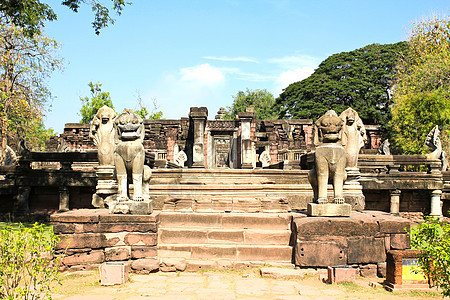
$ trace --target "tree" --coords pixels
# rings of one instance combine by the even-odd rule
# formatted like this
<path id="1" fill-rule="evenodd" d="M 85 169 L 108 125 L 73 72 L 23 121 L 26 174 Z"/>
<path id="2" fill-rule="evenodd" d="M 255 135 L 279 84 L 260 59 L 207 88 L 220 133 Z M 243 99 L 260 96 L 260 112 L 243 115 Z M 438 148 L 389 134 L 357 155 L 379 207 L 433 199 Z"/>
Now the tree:
<path id="1" fill-rule="evenodd" d="M 46 84 L 46 81 L 52 72 L 60 67 L 61 62 L 55 55 L 59 45 L 55 41 L 41 34 L 37 34 L 31 37 L 24 34 L 24 30 L 14 25 L 7 16 L 0 13 L 0 64 L 0 160 L 1 162 L 9 133 L 17 132 L 19 128 L 29 137 L 37 137 L 36 134 L 42 134 L 45 130 L 42 124 L 42 117 L 47 102 L 51 96 Z M 37 146 L 44 141 L 38 139 L 31 139 L 31 147 Z"/>
<path id="2" fill-rule="evenodd" d="M 150 114 L 148 110 L 144 105 L 143 102 L 141 95 L 139 91 L 137 91 L 138 108 L 135 112 L 144 119 L 150 119 L 157 120 L 162 119 L 163 113 L 163 112 L 159 110 L 158 111 L 159 107 L 155 97 L 153 100 L 153 108 Z"/>
<path id="3" fill-rule="evenodd" d="M 0 2 L 0 12 L 9 18 L 13 24 L 24 29 L 24 33 L 29 36 L 41 33 L 41 29 L 46 21 L 52 21 L 57 19 L 57 15 L 49 5 L 44 3 L 40 0 L 9 0 Z M 94 13 L 94 20 L 92 24 L 96 34 L 99 34 L 101 29 L 109 25 L 114 23 L 114 19 L 110 18 L 109 8 L 103 4 L 104 1 L 100 0 L 62 0 L 61 4 L 68 7 L 74 12 L 78 12 L 81 4 L 84 3 L 89 2 Z M 126 2 L 123 0 L 112 0 L 112 9 L 115 10 L 118 15 L 120 15 L 125 5 L 130 3 Z"/>
<path id="4" fill-rule="evenodd" d="M 450 118 L 450 17 L 441 18 L 434 16 L 428 19 L 418 23 L 413 26 L 408 42 L 410 50 L 408 54 L 401 58 L 398 67 L 398 78 L 393 92 L 392 120 L 389 124 L 390 128 L 392 149 L 396 152 L 404 154 L 422 154 L 429 151 L 423 144 L 427 135 L 434 126 L 438 124 L 443 134 L 443 145 L 447 144 L 446 138 L 448 134 Z"/>
<path id="5" fill-rule="evenodd" d="M 109 92 L 102 92 L 101 88 L 102 84 L 100 83 L 95 83 L 89 82 L 90 91 L 91 93 L 91 97 L 80 97 L 80 99 L 83 104 L 80 110 L 80 115 L 82 116 L 81 123 L 90 123 L 93 119 L 95 115 L 100 108 L 105 105 L 114 109 L 114 107 Z"/>
<path id="6" fill-rule="evenodd" d="M 277 119 L 278 115 L 273 109 L 275 102 L 274 96 L 271 93 L 264 89 L 262 90 L 258 89 L 254 90 L 246 89 L 246 92 L 240 91 L 233 97 L 233 103 L 231 107 L 227 107 L 226 112 L 224 118 L 228 120 L 234 120 L 236 115 L 240 112 L 245 112 L 247 107 L 255 107 L 256 119 Z"/>
<path id="7" fill-rule="evenodd" d="M 395 75 L 394 68 L 401 53 L 407 52 L 407 45 L 404 41 L 399 43 L 382 45 L 374 44 L 349 52 L 344 52 L 333 55 L 324 60 L 310 77 L 290 85 L 285 89 L 276 100 L 276 108 L 279 113 L 279 118 L 305 118 L 316 119 L 330 109 L 334 109 L 339 114 L 350 106 L 357 111 L 365 124 L 382 124 L 390 120 L 389 111 L 391 85 Z"/>

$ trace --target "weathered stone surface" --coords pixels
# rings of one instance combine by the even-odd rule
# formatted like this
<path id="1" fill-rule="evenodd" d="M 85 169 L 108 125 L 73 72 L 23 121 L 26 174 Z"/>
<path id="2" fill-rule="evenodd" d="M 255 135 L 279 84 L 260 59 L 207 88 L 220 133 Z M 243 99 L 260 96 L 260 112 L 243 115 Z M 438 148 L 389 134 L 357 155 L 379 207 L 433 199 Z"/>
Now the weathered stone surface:
<path id="1" fill-rule="evenodd" d="M 158 253 L 157 252 L 157 247 L 155 246 L 131 246 L 131 258 L 133 259 L 148 258 L 157 257 Z"/>
<path id="2" fill-rule="evenodd" d="M 198 229 L 166 228 L 161 228 L 159 231 L 159 240 L 161 243 L 174 244 L 182 243 L 184 244 L 191 243 L 196 244 L 194 243 L 201 244 L 206 243 L 208 239 L 207 237 L 207 233 L 206 229 L 202 230 Z"/>
<path id="3" fill-rule="evenodd" d="M 247 260 L 248 261 L 256 260 L 257 261 L 279 261 L 290 262 L 292 259 L 292 248 L 288 246 L 270 245 L 261 246 L 259 245 L 250 245 L 246 246 L 238 245 L 237 248 L 237 259 L 243 261 Z"/>
<path id="4" fill-rule="evenodd" d="M 116 285 L 120 285 L 126 283 L 129 277 L 130 265 L 122 262 L 107 262 L 100 265 L 100 281 L 102 286 Z"/>
<path id="5" fill-rule="evenodd" d="M 380 224 L 380 232 L 383 233 L 388 233 L 392 234 L 397 233 L 408 233 L 410 230 L 410 221 L 406 219 L 398 217 L 392 216 L 383 216 L 379 222 Z"/>
<path id="6" fill-rule="evenodd" d="M 287 269 L 283 268 L 265 267 L 266 268 L 261 268 L 260 271 L 262 277 L 266 277 L 278 279 L 289 279 L 287 278 L 303 279 L 305 274 L 302 270 L 298 269 Z"/>
<path id="7" fill-rule="evenodd" d="M 303 217 L 294 219 L 294 223 L 296 227 L 298 236 L 301 237 L 326 235 L 331 236 L 374 236 L 378 234 L 379 230 L 379 226 L 376 220 L 372 216 L 362 213 L 356 212 L 352 212 L 350 218 L 339 217 L 331 218 L 323 217 L 305 218 Z"/>
<path id="8" fill-rule="evenodd" d="M 141 245 L 152 246 L 156 246 L 157 242 L 157 234 L 155 233 L 129 233 L 125 235 L 124 240 L 127 245 Z"/>
<path id="9" fill-rule="evenodd" d="M 352 208 L 350 204 L 335 204 L 331 203 L 323 204 L 312 203 L 308 203 L 307 210 L 308 215 L 316 217 L 350 217 L 351 212 Z"/>
<path id="10" fill-rule="evenodd" d="M 215 230 L 213 229 L 209 231 L 208 230 L 207 235 L 208 243 L 243 243 L 244 239 L 244 234 L 243 230 Z"/>
<path id="11" fill-rule="evenodd" d="M 386 260 L 386 255 L 384 242 L 384 238 L 364 237 L 360 238 L 348 238 L 348 264 L 365 264 L 382 262 Z"/>
<path id="12" fill-rule="evenodd" d="M 380 277 L 386 277 L 386 270 L 387 266 L 386 262 L 379 262 L 377 265 L 377 276 Z"/>
<path id="13" fill-rule="evenodd" d="M 289 245 L 290 238 L 291 234 L 291 230 L 258 230 L 256 229 L 252 230 L 244 230 L 244 244 L 255 244 L 276 245 Z"/>
<path id="14" fill-rule="evenodd" d="M 393 250 L 400 250 L 409 249 L 410 247 L 410 234 L 408 233 L 404 233 L 406 234 L 391 234 L 390 237 L 390 248 Z"/>
<path id="15" fill-rule="evenodd" d="M 53 224 L 53 229 L 56 234 L 61 234 L 80 233 L 96 233 L 101 232 L 98 228 L 98 223 L 57 223 Z"/>
<path id="16" fill-rule="evenodd" d="M 349 267 L 335 267 L 329 266 L 328 269 L 328 282 L 331 283 L 352 282 L 354 282 L 356 273 L 357 273 L 358 269 Z"/>
<path id="17" fill-rule="evenodd" d="M 375 277 L 377 276 L 377 272 L 378 268 L 377 264 L 370 264 L 366 265 L 360 266 L 360 275 L 363 277 Z"/>
<path id="18" fill-rule="evenodd" d="M 131 247 L 127 246 L 120 246 L 122 247 L 117 247 L 105 248 L 105 260 L 108 261 L 122 261 L 127 260 L 131 258 Z"/>
<path id="19" fill-rule="evenodd" d="M 104 247 L 106 240 L 105 235 L 98 233 L 87 233 L 85 234 L 73 234 L 65 236 L 65 235 L 61 236 L 61 240 L 56 249 L 77 248 L 89 248 L 96 249 Z"/>
<path id="20" fill-rule="evenodd" d="M 99 216 L 102 214 L 108 213 L 107 210 L 97 209 L 79 209 L 81 210 L 66 211 L 68 212 L 54 214 L 50 216 L 50 221 L 53 223 L 57 222 L 66 223 L 97 223 L 99 220 Z"/>
<path id="21" fill-rule="evenodd" d="M 213 214 L 195 213 L 197 214 L 187 213 L 185 214 L 164 212 L 159 215 L 160 226 L 164 227 L 168 225 L 175 227 L 175 226 L 184 227 L 207 226 L 213 227 L 217 227 L 221 225 L 222 219 L 220 214 Z"/>
<path id="22" fill-rule="evenodd" d="M 77 253 L 69 256 L 65 256 L 62 261 L 64 265 L 68 266 L 79 265 L 85 265 L 102 263 L 105 259 L 104 251 L 100 250 L 93 250 L 93 251 L 81 253 Z"/>
<path id="23" fill-rule="evenodd" d="M 152 201 L 136 201 L 131 200 L 127 201 L 113 201 L 109 203 L 109 210 L 111 214 L 121 214 L 142 215 L 147 215 L 152 213 L 153 209 Z"/>
<path id="24" fill-rule="evenodd" d="M 181 271 L 185 271 L 186 269 L 187 264 L 185 260 L 184 259 L 164 258 L 166 259 L 162 259 L 160 263 L 160 271 L 164 272 Z"/>
<path id="25" fill-rule="evenodd" d="M 290 229 L 290 222 L 291 218 L 289 214 L 266 214 L 262 215 L 258 214 L 222 214 L 222 226 L 225 228 L 235 227 L 236 228 L 259 229 L 273 229 L 271 230 L 280 229 Z"/>
<path id="26" fill-rule="evenodd" d="M 194 259 L 205 260 L 217 258 L 226 259 L 235 259 L 237 254 L 237 250 L 235 246 L 223 245 L 192 245 L 191 249 L 192 253 L 191 258 Z"/>
<path id="27" fill-rule="evenodd" d="M 191 272 L 195 272 L 203 270 L 207 270 L 214 269 L 217 267 L 217 263 L 215 261 L 211 260 L 204 260 L 206 261 L 200 260 L 190 260 L 188 261 L 187 262 L 186 271 Z"/>
<path id="28" fill-rule="evenodd" d="M 151 222 L 153 223 L 147 222 L 149 223 L 99 223 L 98 230 L 100 232 L 108 232 L 112 233 L 119 232 L 146 232 L 144 233 L 152 232 L 156 232 L 156 222 Z"/>
<path id="29" fill-rule="evenodd" d="M 153 258 L 142 258 L 144 259 L 139 259 L 131 261 L 131 268 L 136 272 L 142 274 L 147 274 L 151 272 L 159 270 L 159 259 Z"/>
<path id="30" fill-rule="evenodd" d="M 297 240 L 297 244 L 295 248 L 295 265 L 302 266 L 312 266 L 325 267 L 330 266 L 343 265 L 347 264 L 347 248 L 346 241 L 343 239 L 339 240 L 331 241 L 313 241 Z"/>
<path id="31" fill-rule="evenodd" d="M 115 215 L 109 214 L 107 210 L 105 210 L 106 214 L 99 216 L 99 221 L 102 223 L 118 223 L 125 222 L 129 224 L 142 223 L 153 223 L 158 221 L 158 213 L 153 213 L 150 215 L 121 215 L 119 214 Z"/>

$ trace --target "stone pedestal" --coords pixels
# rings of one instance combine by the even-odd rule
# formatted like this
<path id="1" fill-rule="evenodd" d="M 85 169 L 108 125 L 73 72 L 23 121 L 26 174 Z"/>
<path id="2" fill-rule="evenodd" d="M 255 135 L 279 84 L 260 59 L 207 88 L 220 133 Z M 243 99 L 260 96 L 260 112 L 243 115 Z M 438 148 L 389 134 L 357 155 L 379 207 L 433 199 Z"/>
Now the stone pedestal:
<path id="1" fill-rule="evenodd" d="M 390 213 L 396 215 L 400 214 L 399 213 L 400 205 L 400 200 L 401 190 L 395 189 L 397 190 L 391 190 L 390 193 Z"/>
<path id="2" fill-rule="evenodd" d="M 442 200 L 441 202 L 442 191 L 440 190 L 433 190 L 431 193 L 431 199 L 430 212 L 430 216 L 438 217 L 442 217 Z"/>
<path id="3" fill-rule="evenodd" d="M 360 177 L 360 173 L 359 168 L 346 168 L 347 178 L 343 185 L 345 202 L 351 205 L 353 210 L 360 211 L 365 210 L 365 197 L 363 193 L 363 188 L 359 181 Z"/>
<path id="4" fill-rule="evenodd" d="M 62 186 L 58 188 L 59 192 L 59 212 L 64 212 L 69 210 L 69 208 L 70 194 L 68 189 L 66 186 Z"/>
<path id="5" fill-rule="evenodd" d="M 98 166 L 96 170 L 97 180 L 96 192 L 92 198 L 92 205 L 97 208 L 103 208 L 110 202 L 115 200 L 118 192 L 118 186 L 116 178 L 115 170 L 115 166 L 111 165 L 105 166 Z"/>
<path id="6" fill-rule="evenodd" d="M 326 203 L 327 204 L 308 203 L 307 212 L 309 216 L 320 217 L 349 217 L 351 213 L 352 208 L 351 205 L 346 203 L 342 204 Z"/>
<path id="7" fill-rule="evenodd" d="M 193 152 L 192 150 L 193 155 L 193 159 L 192 168 L 205 168 L 204 149 L 204 137 L 205 125 L 208 115 L 208 111 L 206 107 L 191 107 L 189 115 L 193 123 L 194 131 L 194 137 Z"/>
<path id="8" fill-rule="evenodd" d="M 253 150 L 251 138 L 251 122 L 255 116 L 254 112 L 245 111 L 247 112 L 239 112 L 239 119 L 241 122 L 241 169 L 253 169 Z"/>
<path id="9" fill-rule="evenodd" d="M 152 213 L 153 211 L 153 204 L 151 200 L 141 201 L 135 201 L 130 200 L 126 201 L 114 201 L 109 203 L 109 212 L 112 214 L 121 214 L 142 215 L 147 215 Z"/>

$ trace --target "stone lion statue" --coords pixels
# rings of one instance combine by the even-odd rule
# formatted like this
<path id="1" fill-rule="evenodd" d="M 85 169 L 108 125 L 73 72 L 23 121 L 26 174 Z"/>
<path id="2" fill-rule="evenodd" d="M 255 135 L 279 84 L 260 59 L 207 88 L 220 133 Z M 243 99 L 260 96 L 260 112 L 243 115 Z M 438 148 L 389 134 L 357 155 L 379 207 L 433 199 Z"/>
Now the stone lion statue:
<path id="1" fill-rule="evenodd" d="M 143 143 L 145 132 L 142 118 L 131 110 L 126 109 L 114 120 L 114 125 L 116 132 L 115 139 L 114 163 L 115 161 L 118 185 L 118 202 L 129 200 L 128 186 L 128 182 L 132 182 L 134 191 L 132 200 L 137 201 L 149 200 L 149 182 L 151 174 L 151 170 L 148 166 L 144 165 L 145 153 Z"/>

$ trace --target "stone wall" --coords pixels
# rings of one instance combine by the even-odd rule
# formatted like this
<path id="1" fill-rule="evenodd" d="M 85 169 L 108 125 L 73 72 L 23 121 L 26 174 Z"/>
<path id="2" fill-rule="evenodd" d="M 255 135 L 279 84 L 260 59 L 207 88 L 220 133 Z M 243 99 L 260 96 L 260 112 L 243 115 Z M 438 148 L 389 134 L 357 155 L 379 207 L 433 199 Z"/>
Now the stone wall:
<path id="1" fill-rule="evenodd" d="M 54 231 L 62 239 L 58 246 L 58 251 L 65 254 L 63 261 L 63 269 L 78 270 L 95 268 L 105 261 L 123 261 L 129 263 L 134 271 L 144 273 L 159 269 L 159 262 L 157 258 L 157 232 L 158 214 L 146 215 L 127 215 L 109 214 L 106 209 L 90 209 L 86 210 L 76 210 L 52 215 L 50 220 L 53 225 Z"/>

